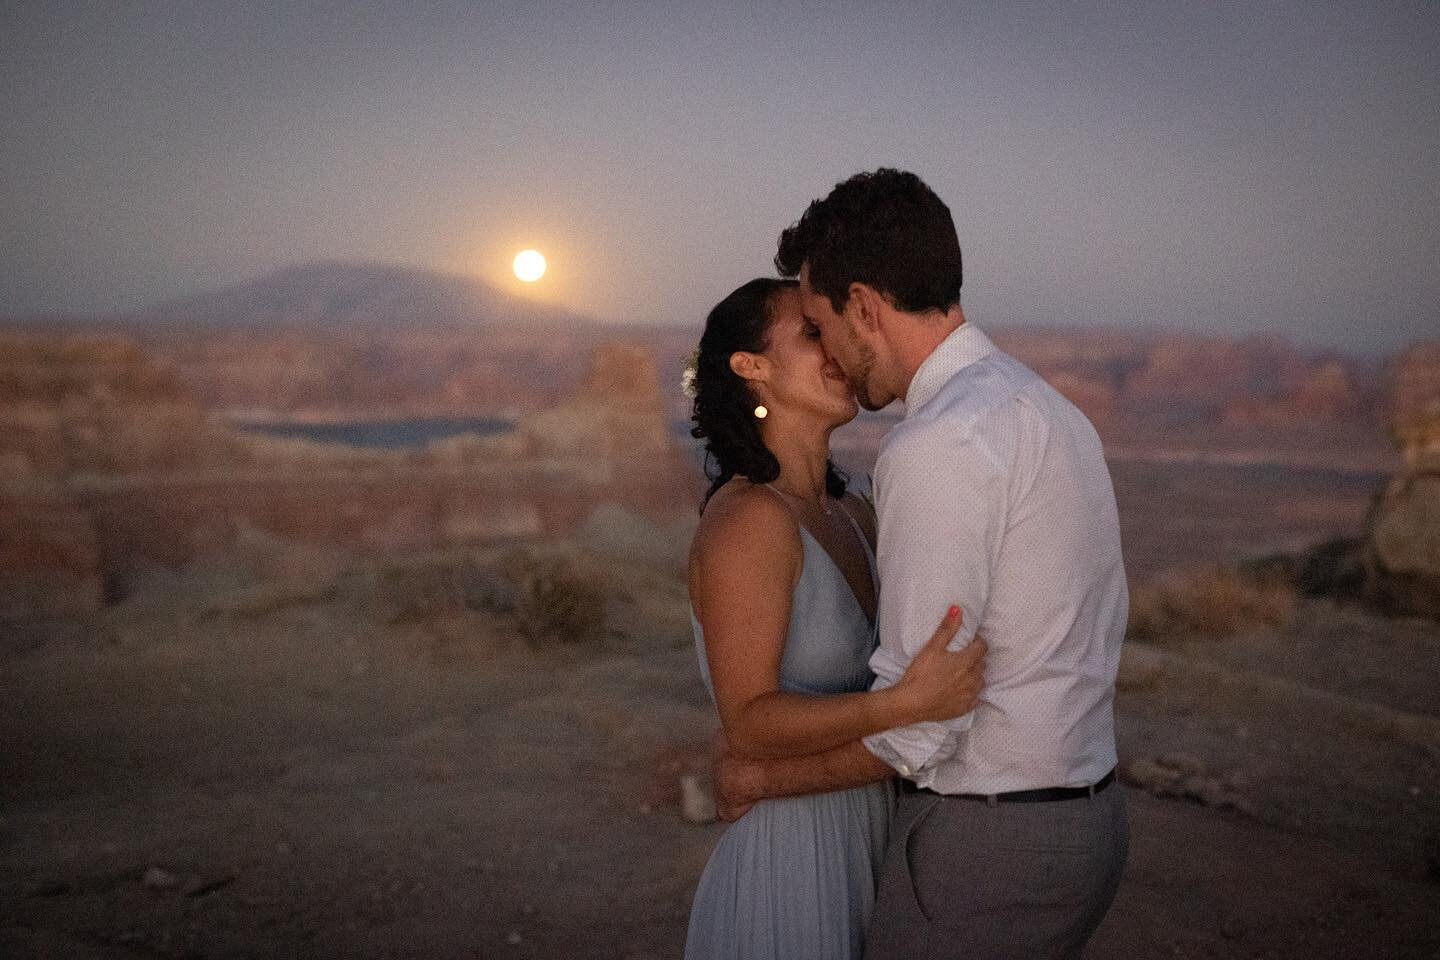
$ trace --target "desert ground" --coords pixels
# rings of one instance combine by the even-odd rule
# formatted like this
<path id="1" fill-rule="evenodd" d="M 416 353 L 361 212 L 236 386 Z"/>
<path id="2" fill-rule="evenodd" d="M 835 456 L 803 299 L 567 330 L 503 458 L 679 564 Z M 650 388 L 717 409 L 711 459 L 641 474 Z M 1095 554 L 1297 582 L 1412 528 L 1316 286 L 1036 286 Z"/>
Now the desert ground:
<path id="1" fill-rule="evenodd" d="M 680 815 L 679 775 L 702 770 L 715 716 L 697 676 L 683 575 L 689 525 L 657 526 L 614 508 L 600 511 L 565 543 L 530 540 L 364 562 L 270 542 L 263 549 L 295 555 L 267 580 L 224 560 L 149 573 L 123 601 L 87 617 L 9 628 L 0 649 L 0 757 L 0 956 L 94 958 L 224 957 L 667 958 L 681 954 L 692 887 L 724 824 L 690 824 Z M 1440 628 L 1431 620 L 1386 618 L 1366 608 L 1271 590 L 1265 606 L 1215 617 L 1177 615 L 1169 633 L 1130 639 L 1118 688 L 1118 731 L 1133 828 L 1130 860 L 1118 899 L 1087 953 L 1090 958 L 1440 957 Z M 1202 604 L 1234 612 L 1224 565 L 1358 531 L 1375 478 L 1118 463 L 1114 470 L 1137 599 L 1168 575 L 1192 585 Z"/>

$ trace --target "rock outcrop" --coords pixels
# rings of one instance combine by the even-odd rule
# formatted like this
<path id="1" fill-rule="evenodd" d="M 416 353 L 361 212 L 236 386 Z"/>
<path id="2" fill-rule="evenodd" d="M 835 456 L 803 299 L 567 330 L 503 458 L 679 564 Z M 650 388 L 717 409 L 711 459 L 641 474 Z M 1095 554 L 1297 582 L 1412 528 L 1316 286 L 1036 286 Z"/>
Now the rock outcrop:
<path id="1" fill-rule="evenodd" d="M 78 474 L 111 474 L 174 470 L 227 460 L 232 453 L 223 427 L 211 421 L 194 393 L 175 370 L 152 361 L 131 338 L 117 336 L 0 333 L 0 478 L 63 478 Z"/>
<path id="2" fill-rule="evenodd" d="M 1365 554 L 1368 593 L 1382 605 L 1402 611 L 1440 617 L 1440 342 L 1416 346 L 1403 355 L 1397 367 L 1391 429 L 1402 454 L 1402 467 L 1377 498 L 1367 524 Z"/>
<path id="3" fill-rule="evenodd" d="M 1169 335 L 1160 338 L 1145 351 L 1143 365 L 1125 378 L 1124 391 L 1130 405 L 1145 409 L 1166 424 L 1180 425 L 1213 419 L 1230 398 L 1253 395 L 1292 381 L 1302 373 L 1303 360 L 1281 342 L 1266 338 L 1238 341 Z"/>
<path id="4" fill-rule="evenodd" d="M 354 555 L 383 554 L 505 539 L 568 534 L 603 501 L 663 516 L 689 500 L 676 487 L 684 479 L 671 443 L 654 356 L 646 347 L 612 345 L 596 348 L 588 377 L 568 402 L 527 420 L 513 433 L 496 438 L 456 437 L 421 449 L 376 450 L 235 432 L 212 414 L 171 364 L 155 362 L 135 340 L 119 336 L 27 333 L 0 334 L 0 624 L 72 616 L 164 586 L 175 572 L 198 571 L 218 583 L 306 576 Z M 294 344 L 295 383 L 310 385 L 321 358 Z M 271 377 L 277 390 L 287 385 L 273 354 L 252 370 L 257 384 Z"/>
<path id="5" fill-rule="evenodd" d="M 517 430 L 535 452 L 541 455 L 596 458 L 611 465 L 635 466 L 653 462 L 654 458 L 667 456 L 672 446 L 667 425 L 665 399 L 661 391 L 654 351 L 642 345 L 611 343 L 594 348 L 589 376 L 578 395 L 573 400 L 537 414 L 522 418 Z"/>
<path id="6" fill-rule="evenodd" d="M 149 359 L 132 339 L 118 336 L 0 333 L 0 621 L 37 620 L 82 613 L 102 606 L 109 588 L 110 544 L 81 488 L 88 483 L 108 483 L 119 477 L 173 475 L 228 461 L 235 454 L 226 430 L 208 417 L 191 390 L 174 371 Z"/>
<path id="7" fill-rule="evenodd" d="M 1237 339 L 1111 329 L 999 330 L 995 341 L 1046 379 L 1091 418 L 1109 448 L 1131 452 L 1168 453 L 1187 450 L 1224 457 L 1231 454 L 1250 460 L 1271 456 L 1282 462 L 1342 463 L 1346 465 L 1389 463 L 1389 453 L 1380 430 L 1385 401 L 1379 365 L 1362 358 L 1306 353 L 1273 336 Z"/>
<path id="8" fill-rule="evenodd" d="M 92 515 L 73 496 L 57 486 L 46 489 L 0 489 L 0 624 L 75 615 L 98 609 L 104 602 L 103 562 L 99 533 Z"/>
<path id="9" fill-rule="evenodd" d="M 1229 401 L 1223 407 L 1222 419 L 1227 425 L 1269 427 L 1283 430 L 1321 423 L 1341 422 L 1355 417 L 1362 410 L 1363 399 L 1351 373 L 1339 361 L 1331 359 L 1320 363 L 1298 375 L 1287 390 L 1264 397 L 1244 397 Z"/>
<path id="10" fill-rule="evenodd" d="M 1406 464 L 1410 467 L 1440 469 L 1440 342 L 1416 345 L 1402 355 L 1397 366 L 1391 428 Z"/>
<path id="11" fill-rule="evenodd" d="M 570 333 L 499 327 L 482 331 L 388 329 L 362 332 L 292 330 L 188 332 L 173 336 L 150 335 L 145 347 L 179 371 L 208 408 L 246 419 L 336 421 L 361 418 L 396 419 L 544 408 L 571 394 L 579 381 L 583 342 Z"/>

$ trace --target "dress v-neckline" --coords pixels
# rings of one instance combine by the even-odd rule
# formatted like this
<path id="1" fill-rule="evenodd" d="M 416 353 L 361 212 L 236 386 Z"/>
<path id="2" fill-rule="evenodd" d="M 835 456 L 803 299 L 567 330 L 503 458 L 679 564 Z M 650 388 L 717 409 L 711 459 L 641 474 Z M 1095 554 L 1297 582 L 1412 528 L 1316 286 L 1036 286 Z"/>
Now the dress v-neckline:
<path id="1" fill-rule="evenodd" d="M 802 534 L 809 537 L 839 577 L 847 593 L 873 632 L 877 628 L 880 585 L 878 575 L 876 558 L 868 541 L 851 511 L 838 499 L 836 505 L 845 516 L 862 548 L 866 558 L 872 589 L 872 599 L 875 605 L 876 615 L 873 619 L 859 598 L 844 571 L 819 539 L 811 532 L 790 507 L 773 483 L 767 482 L 762 485 L 778 498 L 795 521 Z"/>
<path id="2" fill-rule="evenodd" d="M 846 592 L 873 632 L 878 622 L 867 611 L 841 567 L 819 539 L 797 518 L 797 526 L 803 535 L 810 538 L 820 553 L 828 562 L 831 568 L 839 578 Z M 875 559 L 868 542 L 859 528 L 858 524 L 843 505 L 839 508 L 844 510 L 862 546 L 866 559 L 872 587 L 872 594 L 878 618 L 879 586 L 875 568 Z"/>

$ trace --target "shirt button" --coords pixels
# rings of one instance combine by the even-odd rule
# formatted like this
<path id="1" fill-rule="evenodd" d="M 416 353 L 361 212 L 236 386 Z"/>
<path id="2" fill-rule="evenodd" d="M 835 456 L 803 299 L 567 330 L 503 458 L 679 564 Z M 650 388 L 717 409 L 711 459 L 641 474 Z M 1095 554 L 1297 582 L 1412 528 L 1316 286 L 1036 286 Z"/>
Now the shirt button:
<path id="1" fill-rule="evenodd" d="M 907 763 L 900 763 L 896 768 L 898 773 L 902 776 L 909 777 L 913 772 L 912 768 Z"/>

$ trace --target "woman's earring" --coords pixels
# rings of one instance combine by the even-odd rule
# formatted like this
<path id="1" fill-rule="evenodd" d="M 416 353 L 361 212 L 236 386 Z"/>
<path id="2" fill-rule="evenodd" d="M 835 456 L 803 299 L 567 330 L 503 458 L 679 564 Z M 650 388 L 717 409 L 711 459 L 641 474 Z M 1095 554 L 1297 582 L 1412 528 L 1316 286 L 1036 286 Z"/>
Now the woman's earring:
<path id="1" fill-rule="evenodd" d="M 753 409 L 754 416 L 758 419 L 765 419 L 768 415 L 768 409 L 763 405 L 758 405 Z"/>

